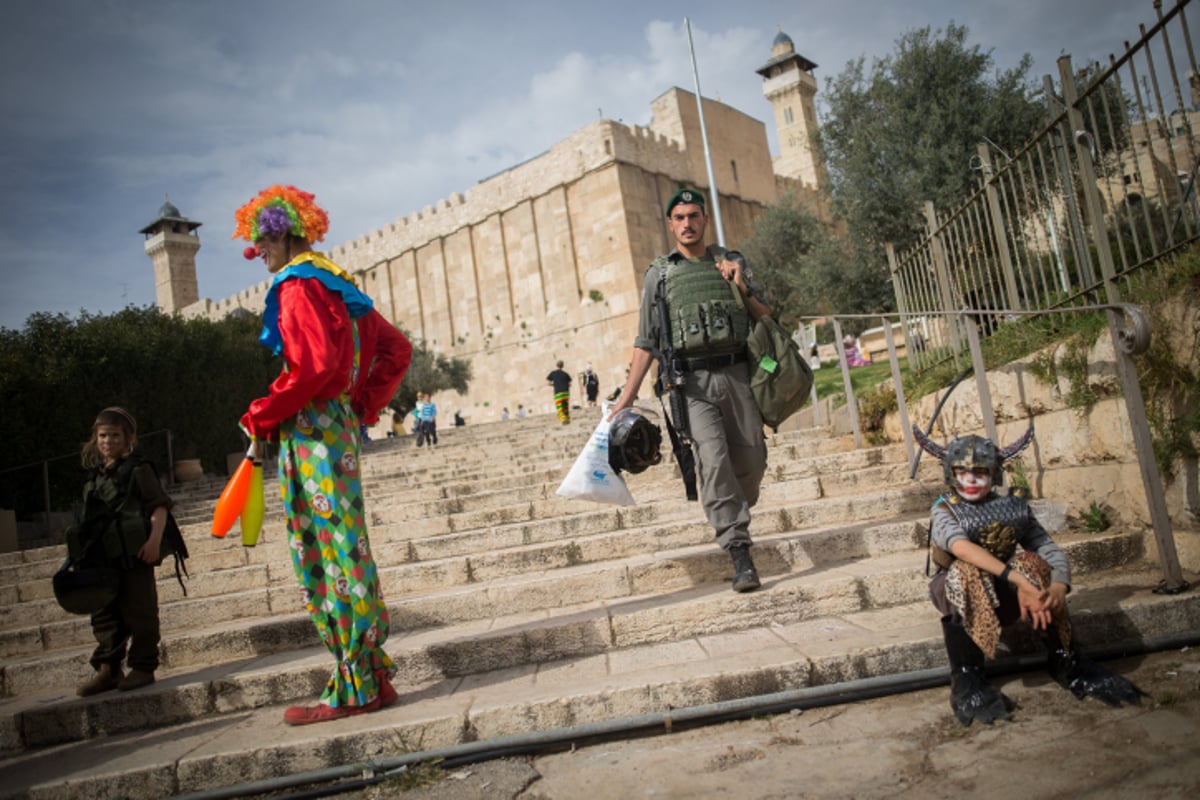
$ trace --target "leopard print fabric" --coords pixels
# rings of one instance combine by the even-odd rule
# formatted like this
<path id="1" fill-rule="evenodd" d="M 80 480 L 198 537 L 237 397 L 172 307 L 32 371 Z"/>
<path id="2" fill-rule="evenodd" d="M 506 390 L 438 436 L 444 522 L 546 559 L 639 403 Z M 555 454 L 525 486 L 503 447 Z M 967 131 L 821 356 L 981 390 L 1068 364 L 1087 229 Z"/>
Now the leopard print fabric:
<path id="1" fill-rule="evenodd" d="M 981 569 L 957 558 L 949 570 L 945 583 L 946 597 L 962 618 L 965 631 L 989 659 L 995 658 L 996 648 L 1000 639 L 1001 626 L 995 610 L 999 605 L 993 579 Z"/>
<path id="2" fill-rule="evenodd" d="M 989 659 L 994 659 L 1001 632 L 1001 626 L 996 610 L 1000 605 L 993 576 L 961 560 L 955 560 L 948 572 L 945 584 L 946 598 L 962 617 L 965 630 Z M 1050 565 L 1033 552 L 1023 552 L 1011 559 L 1007 564 L 1041 590 L 1050 585 Z M 1071 639 L 1071 626 L 1066 613 L 1054 615 L 1051 624 L 1064 648 L 1069 648 Z"/>
<path id="3" fill-rule="evenodd" d="M 1051 583 L 1051 569 L 1049 564 L 1042 558 L 1031 552 L 1023 552 L 1011 561 L 1014 571 L 1018 571 L 1029 580 L 1040 591 L 1049 587 Z M 1070 649 L 1072 632 L 1070 620 L 1065 608 L 1061 612 L 1052 616 L 1051 626 L 1056 632 L 1062 648 Z"/>

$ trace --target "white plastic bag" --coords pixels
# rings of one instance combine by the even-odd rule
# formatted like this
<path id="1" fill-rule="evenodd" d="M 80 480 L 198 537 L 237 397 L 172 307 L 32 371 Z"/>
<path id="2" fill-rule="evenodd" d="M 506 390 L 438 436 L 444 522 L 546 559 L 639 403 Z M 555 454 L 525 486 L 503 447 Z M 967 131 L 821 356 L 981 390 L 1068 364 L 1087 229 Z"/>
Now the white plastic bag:
<path id="1" fill-rule="evenodd" d="M 589 500 L 600 503 L 628 506 L 634 505 L 635 501 L 621 476 L 613 470 L 609 463 L 609 433 L 610 425 L 606 408 L 600 422 L 556 492 L 559 496 Z"/>

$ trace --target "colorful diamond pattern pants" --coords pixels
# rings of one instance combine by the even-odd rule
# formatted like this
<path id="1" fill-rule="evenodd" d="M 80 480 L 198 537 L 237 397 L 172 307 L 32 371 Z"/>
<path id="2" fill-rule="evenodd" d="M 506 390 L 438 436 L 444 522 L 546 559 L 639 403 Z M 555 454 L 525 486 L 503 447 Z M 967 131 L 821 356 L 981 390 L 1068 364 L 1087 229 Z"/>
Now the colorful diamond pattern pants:
<path id="1" fill-rule="evenodd" d="M 290 551 L 305 604 L 321 638 L 337 664 L 320 700 L 333 707 L 368 705 L 379 693 L 376 671 L 394 672 L 393 662 L 382 649 L 389 629 L 389 618 L 367 536 L 359 466 L 360 447 L 358 421 L 345 398 L 310 402 L 294 419 L 281 424 L 280 479 L 283 502 L 287 513 Z"/>

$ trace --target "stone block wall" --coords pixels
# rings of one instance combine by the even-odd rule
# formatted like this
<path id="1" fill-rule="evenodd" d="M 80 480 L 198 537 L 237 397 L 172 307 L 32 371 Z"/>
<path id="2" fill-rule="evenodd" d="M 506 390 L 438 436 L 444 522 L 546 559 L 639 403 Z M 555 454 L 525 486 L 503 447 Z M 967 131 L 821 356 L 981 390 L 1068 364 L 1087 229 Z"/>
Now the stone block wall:
<path id="1" fill-rule="evenodd" d="M 1036 435 L 1030 447 L 1018 457 L 1034 496 L 1065 502 L 1070 515 L 1077 518 L 1093 504 L 1115 511 L 1114 523 L 1148 530 L 1144 540 L 1150 561 L 1156 559 L 1148 505 L 1124 398 L 1121 394 L 1112 342 L 1106 331 L 1089 353 L 1087 381 L 1102 399 L 1086 412 L 1068 407 L 1065 399 L 1070 388 L 1065 379 L 1049 387 L 1031 373 L 1030 365 L 1038 354 L 989 372 L 987 376 L 1001 447 L 1019 439 L 1032 420 Z M 1168 514 L 1175 530 L 1176 546 L 1184 569 L 1200 570 L 1200 532 L 1196 525 L 1196 513 L 1188 470 L 1180 469 L 1174 479 L 1164 483 Z M 956 436 L 972 434 L 985 436 L 975 381 L 969 379 L 958 386 L 944 406 L 930 437 L 943 444 Z M 925 429 L 941 393 L 910 403 L 910 421 Z M 901 441 L 898 417 L 894 412 L 885 421 L 885 433 L 891 441 Z"/>
<path id="2" fill-rule="evenodd" d="M 471 423 L 497 420 L 502 408 L 522 404 L 533 413 L 552 413 L 552 397 L 544 378 L 560 358 L 574 375 L 590 361 L 600 377 L 602 396 L 623 384 L 635 333 L 644 267 L 671 247 L 662 206 L 682 184 L 708 190 L 694 95 L 675 87 L 654 101 L 652 125 L 644 128 L 607 120 L 588 125 L 539 155 L 451 197 L 330 250 L 328 256 L 356 276 L 383 315 L 436 352 L 469 360 L 474 370 L 468 395 L 434 396 L 446 420 L 457 410 Z M 776 185 L 763 124 L 719 102 L 704 101 L 728 246 L 736 246 L 752 232 L 753 220 L 775 197 Z M 192 304 L 185 313 L 220 317 L 239 307 L 260 314 L 270 280 L 263 280 L 229 299 Z M 716 241 L 715 226 L 710 226 L 709 241 Z"/>

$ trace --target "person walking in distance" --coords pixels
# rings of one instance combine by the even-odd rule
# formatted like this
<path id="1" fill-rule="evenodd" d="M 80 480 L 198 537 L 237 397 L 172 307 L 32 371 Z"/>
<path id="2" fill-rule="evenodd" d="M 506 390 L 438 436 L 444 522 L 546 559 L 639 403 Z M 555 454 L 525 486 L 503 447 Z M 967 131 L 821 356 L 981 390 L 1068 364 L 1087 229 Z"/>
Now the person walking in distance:
<path id="1" fill-rule="evenodd" d="M 430 447 L 436 446 L 438 442 L 437 429 L 437 409 L 429 393 L 425 393 L 420 408 L 420 422 L 422 434 Z M 420 438 L 417 445 L 420 446 Z"/>
<path id="2" fill-rule="evenodd" d="M 597 404 L 599 389 L 599 383 L 598 376 L 592 366 L 591 362 L 588 362 L 583 373 L 580 375 L 580 380 L 585 392 L 588 406 L 594 408 Z"/>
<path id="3" fill-rule="evenodd" d="M 694 189 L 681 189 L 670 198 L 665 210 L 676 249 L 654 261 L 646 271 L 638 326 L 628 378 L 609 417 L 634 404 L 639 388 L 657 354 L 662 372 L 682 375 L 687 420 L 675 419 L 675 427 L 690 437 L 700 484 L 700 500 L 719 545 L 730 554 L 734 571 L 732 589 L 738 592 L 752 591 L 761 585 L 750 551 L 750 509 L 757 502 L 767 459 L 762 417 L 750 391 L 750 369 L 745 345 L 754 320 L 770 312 L 740 254 L 703 242 L 708 221 L 704 196 Z M 674 363 L 661 363 L 667 336 L 675 353 Z M 669 313 L 669 330 L 661 329 L 660 297 Z"/>
<path id="4" fill-rule="evenodd" d="M 571 377 L 563 368 L 564 362 L 558 359 L 555 369 L 547 375 L 547 384 L 553 386 L 555 408 L 560 423 L 564 425 L 570 423 L 570 389 L 572 381 Z"/>

